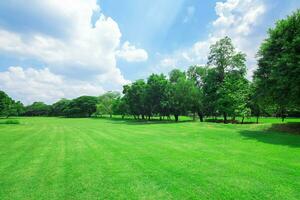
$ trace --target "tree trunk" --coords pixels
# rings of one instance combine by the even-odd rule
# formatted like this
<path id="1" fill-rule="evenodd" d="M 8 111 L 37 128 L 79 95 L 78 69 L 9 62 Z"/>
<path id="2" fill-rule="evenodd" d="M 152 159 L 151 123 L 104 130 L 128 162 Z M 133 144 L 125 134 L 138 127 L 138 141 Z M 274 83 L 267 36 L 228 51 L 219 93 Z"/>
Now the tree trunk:
<path id="1" fill-rule="evenodd" d="M 203 122 L 203 114 L 200 112 L 198 112 L 198 117 L 199 115 L 200 122 Z"/>
<path id="2" fill-rule="evenodd" d="M 178 122 L 179 118 L 179 115 L 175 114 L 174 117 L 175 117 L 175 121 Z"/>
<path id="3" fill-rule="evenodd" d="M 224 122 L 226 125 L 227 121 L 227 113 L 225 112 L 223 114 L 224 118 Z"/>
<path id="4" fill-rule="evenodd" d="M 162 116 L 160 116 L 159 120 L 162 121 Z"/>
<path id="5" fill-rule="evenodd" d="M 242 117 L 242 125 L 244 122 L 244 117 Z"/>
<path id="6" fill-rule="evenodd" d="M 149 114 L 148 118 L 149 122 L 151 120 L 151 116 Z"/>
<path id="7" fill-rule="evenodd" d="M 124 119 L 124 117 L 126 116 L 122 115 L 122 119 Z"/>
<path id="8" fill-rule="evenodd" d="M 112 114 L 110 114 L 110 118 L 112 118 Z"/>
<path id="9" fill-rule="evenodd" d="M 193 121 L 195 121 L 196 116 L 194 112 L 193 115 Z"/>
<path id="10" fill-rule="evenodd" d="M 145 118 L 144 114 L 143 116 L 142 114 L 142 120 L 146 119 Z"/>
<path id="11" fill-rule="evenodd" d="M 256 124 L 258 124 L 259 116 L 257 116 L 256 119 Z"/>

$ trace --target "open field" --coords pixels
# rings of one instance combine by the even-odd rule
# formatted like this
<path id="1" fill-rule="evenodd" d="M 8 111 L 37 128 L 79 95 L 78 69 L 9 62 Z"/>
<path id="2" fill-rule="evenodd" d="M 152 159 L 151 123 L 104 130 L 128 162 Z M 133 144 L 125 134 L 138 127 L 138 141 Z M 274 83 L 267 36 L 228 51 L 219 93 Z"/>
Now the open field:
<path id="1" fill-rule="evenodd" d="M 152 122 L 148 123 L 131 121 L 100 119 L 32 118 L 19 118 L 20 124 L 0 124 L 0 200 L 24 199 L 172 199 L 300 199 L 300 135 L 266 131 L 272 124 L 254 124 L 240 125 L 191 122 L 167 123 Z M 267 123 L 273 120 L 265 119 Z M 298 120 L 287 120 L 293 122 Z"/>

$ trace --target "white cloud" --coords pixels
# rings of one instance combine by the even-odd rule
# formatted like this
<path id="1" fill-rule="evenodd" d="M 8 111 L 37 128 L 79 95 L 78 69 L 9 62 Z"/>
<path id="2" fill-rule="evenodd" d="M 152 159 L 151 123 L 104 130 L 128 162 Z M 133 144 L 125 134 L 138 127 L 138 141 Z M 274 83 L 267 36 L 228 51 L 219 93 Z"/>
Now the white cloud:
<path id="1" fill-rule="evenodd" d="M 146 51 L 143 49 L 137 49 L 135 46 L 131 45 L 127 40 L 122 46 L 122 48 L 117 52 L 117 56 L 129 62 L 139 62 L 146 61 L 148 59 L 148 55 Z"/>
<path id="2" fill-rule="evenodd" d="M 38 69 L 29 68 L 27 69 L 17 66 L 15 67 L 9 67 L 7 71 L 0 72 L 0 88 L 7 92 L 14 98 L 22 101 L 27 104 L 31 103 L 34 101 L 42 101 L 48 103 L 52 103 L 56 101 L 61 98 L 74 98 L 83 95 L 97 95 L 102 94 L 105 90 L 97 84 L 92 84 L 88 82 L 69 80 L 62 76 L 52 73 L 48 68 Z"/>
<path id="3" fill-rule="evenodd" d="M 250 73 L 247 75 L 250 77 L 253 70 L 256 66 L 255 55 L 262 40 L 262 36 L 259 37 L 253 34 L 255 28 L 260 22 L 262 17 L 266 10 L 266 7 L 262 1 L 256 0 L 228 0 L 224 2 L 217 2 L 215 8 L 217 19 L 212 22 L 212 29 L 207 39 L 196 42 L 192 47 L 178 50 L 162 59 L 162 60 L 166 59 L 173 60 L 173 65 L 182 66 L 192 65 L 196 64 L 200 65 L 207 62 L 207 58 L 209 51 L 209 46 L 214 43 L 219 39 L 228 36 L 230 37 L 237 48 L 247 54 L 247 64 Z M 163 66 L 164 62 L 160 62 L 159 67 Z"/>
<path id="4" fill-rule="evenodd" d="M 62 24 L 63 28 L 62 32 L 65 37 L 59 37 L 40 31 L 35 27 L 34 31 L 27 33 L 20 31 L 14 31 L 0 27 L 0 53 L 9 54 L 23 60 L 37 60 L 43 63 L 49 69 L 45 69 L 52 77 L 62 75 L 70 80 L 74 79 L 74 73 L 77 79 L 84 81 L 89 80 L 90 83 L 95 83 L 99 84 L 99 88 L 103 87 L 107 90 L 120 89 L 122 85 L 130 82 L 124 78 L 120 70 L 117 66 L 117 57 L 121 57 L 129 61 L 142 61 L 147 60 L 148 56 L 147 52 L 142 49 L 138 49 L 127 41 L 120 49 L 120 40 L 122 35 L 118 25 L 112 18 L 107 17 L 100 13 L 100 17 L 92 24 L 92 16 L 94 12 L 100 12 L 100 8 L 96 0 L 45 0 L 41 1 L 37 0 L 27 0 L 26 4 L 22 1 L 16 1 L 13 6 L 31 10 L 34 12 L 45 15 L 50 24 L 56 23 L 57 25 Z M 34 91 L 38 91 L 39 95 L 50 96 L 47 90 L 36 90 L 27 90 L 27 102 L 30 98 L 33 101 L 36 96 L 40 100 Z M 93 84 L 83 83 L 85 84 L 77 84 L 78 92 L 71 92 L 79 95 L 81 91 L 89 90 L 90 92 L 94 91 L 96 93 L 100 91 L 93 89 Z M 15 68 L 9 68 L 9 71 L 2 73 L 2 79 L 7 72 L 11 78 L 17 76 Z M 51 87 L 56 87 L 56 81 L 51 82 L 40 82 L 35 79 L 36 83 L 41 83 L 43 88 L 47 88 L 46 83 Z M 49 97 L 50 99 L 63 97 L 68 94 L 57 92 L 56 95 Z M 30 87 L 30 82 L 24 82 L 18 86 L 21 88 L 26 87 Z M 71 88 L 65 84 L 70 83 L 63 80 L 60 84 L 62 88 Z M 10 90 L 19 91 L 14 84 L 13 88 L 6 87 Z M 33 19 L 28 19 L 33 21 L 38 20 L 36 15 L 33 15 Z M 29 71 L 33 71 L 33 68 L 26 72 L 29 80 Z M 35 70 L 35 71 L 39 73 L 45 72 L 43 71 Z M 30 10 L 25 11 L 30 14 Z M 54 74 L 46 70 L 51 70 Z M 31 7 L 25 6 L 32 5 Z"/>

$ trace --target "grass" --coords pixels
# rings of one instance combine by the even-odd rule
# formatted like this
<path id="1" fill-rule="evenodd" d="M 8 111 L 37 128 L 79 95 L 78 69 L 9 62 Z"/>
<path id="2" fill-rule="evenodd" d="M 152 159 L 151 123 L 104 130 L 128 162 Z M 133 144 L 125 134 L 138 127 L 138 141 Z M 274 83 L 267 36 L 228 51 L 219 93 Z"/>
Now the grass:
<path id="1" fill-rule="evenodd" d="M 286 134 L 268 129 L 272 127 L 272 123 L 243 125 L 237 124 L 224 124 L 189 122 L 178 123 L 138 122 L 131 120 L 111 119 L 76 119 L 54 118 L 19 118 L 21 124 L 17 126 L 5 125 L 0 126 L 0 200 L 38 199 L 184 199 L 299 199 L 300 193 L 300 135 Z"/>

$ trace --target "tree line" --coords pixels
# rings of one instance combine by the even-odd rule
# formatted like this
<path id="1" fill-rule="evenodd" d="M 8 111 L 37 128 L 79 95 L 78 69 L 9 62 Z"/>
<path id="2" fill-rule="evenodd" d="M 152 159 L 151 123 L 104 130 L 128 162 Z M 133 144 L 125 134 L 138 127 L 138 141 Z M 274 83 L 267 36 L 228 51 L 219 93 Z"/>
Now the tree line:
<path id="1" fill-rule="evenodd" d="M 71 100 L 63 99 L 51 105 L 47 105 L 41 101 L 25 107 L 21 102 L 15 102 L 3 92 L 0 92 L 0 115 L 5 116 L 17 115 L 32 116 L 54 116 L 77 117 L 86 117 L 108 115 L 119 115 L 123 117 L 130 115 L 137 119 L 149 120 L 155 116 L 161 119 L 173 116 L 177 122 L 180 116 L 187 115 L 197 116 L 202 123 L 207 116 L 216 118 L 222 116 L 224 122 L 235 121 L 236 117 L 241 117 L 241 123 L 247 117 L 254 116 L 258 117 L 263 116 L 280 116 L 283 120 L 288 115 L 299 115 L 300 109 L 300 16 L 300 9 L 284 19 L 277 22 L 275 28 L 269 30 L 267 39 L 263 41 L 257 54 L 258 68 L 254 73 L 252 82 L 247 79 L 246 55 L 242 52 L 236 50 L 229 37 L 222 38 L 210 47 L 207 64 L 203 66 L 191 66 L 185 71 L 174 69 L 167 76 L 163 74 L 152 74 L 146 79 L 137 80 L 130 84 L 123 86 L 122 94 L 115 92 L 109 92 L 97 97 L 91 96 L 82 96 Z"/>

